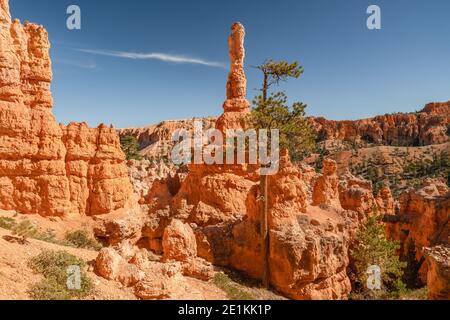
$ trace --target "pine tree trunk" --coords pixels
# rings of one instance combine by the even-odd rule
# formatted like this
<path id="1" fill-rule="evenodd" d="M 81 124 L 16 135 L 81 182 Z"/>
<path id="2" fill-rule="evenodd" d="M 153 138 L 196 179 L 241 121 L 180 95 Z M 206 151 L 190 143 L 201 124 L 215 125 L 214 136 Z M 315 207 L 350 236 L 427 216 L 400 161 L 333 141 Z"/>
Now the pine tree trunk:
<path id="1" fill-rule="evenodd" d="M 268 76 L 265 72 L 264 74 L 263 88 L 262 92 L 263 90 L 263 100 L 264 106 L 267 101 L 268 91 Z"/>

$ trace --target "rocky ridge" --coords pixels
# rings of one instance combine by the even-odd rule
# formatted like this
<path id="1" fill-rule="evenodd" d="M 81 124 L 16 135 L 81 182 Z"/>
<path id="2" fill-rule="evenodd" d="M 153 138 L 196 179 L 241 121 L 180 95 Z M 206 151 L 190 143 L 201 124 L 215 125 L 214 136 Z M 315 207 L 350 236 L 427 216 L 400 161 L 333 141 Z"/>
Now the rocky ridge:
<path id="1" fill-rule="evenodd" d="M 427 105 L 420 111 L 416 113 L 398 113 L 385 115 L 367 119 L 351 121 L 338 121 L 328 120 L 324 118 L 315 118 L 311 119 L 317 133 L 319 141 L 334 140 L 351 142 L 357 144 L 363 142 L 397 146 L 424 146 L 434 144 L 442 144 L 450 141 L 448 133 L 450 121 L 450 101 L 442 103 L 431 103 Z"/>

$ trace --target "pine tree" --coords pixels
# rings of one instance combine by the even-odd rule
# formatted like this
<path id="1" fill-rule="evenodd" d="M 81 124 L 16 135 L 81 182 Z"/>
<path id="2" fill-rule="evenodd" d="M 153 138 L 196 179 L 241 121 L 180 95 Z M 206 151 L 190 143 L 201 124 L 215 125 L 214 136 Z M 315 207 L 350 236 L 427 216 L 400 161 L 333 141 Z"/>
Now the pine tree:
<path id="1" fill-rule="evenodd" d="M 281 91 L 269 94 L 270 86 L 277 85 L 282 81 L 286 81 L 290 78 L 299 78 L 303 73 L 303 69 L 297 62 L 291 63 L 284 61 L 277 62 L 270 60 L 265 63 L 257 67 L 263 74 L 263 84 L 261 90 L 262 94 L 255 97 L 252 103 L 254 107 L 248 120 L 250 126 L 257 130 L 262 129 L 278 129 L 280 134 L 280 147 L 288 149 L 292 160 L 299 160 L 305 156 L 313 150 L 315 146 L 315 135 L 308 121 L 305 117 L 305 110 L 307 106 L 300 102 L 295 102 L 289 107 L 286 93 Z"/>
<path id="2" fill-rule="evenodd" d="M 143 158 L 142 157 L 139 153 L 139 144 L 136 138 L 132 136 L 124 136 L 120 138 L 121 147 L 126 156 L 126 159 L 129 160 L 133 159 L 136 160 L 140 160 Z"/>
<path id="3" fill-rule="evenodd" d="M 402 280 L 403 273 L 406 263 L 400 261 L 397 252 L 400 246 L 398 242 L 387 240 L 384 234 L 384 228 L 380 216 L 375 215 L 367 220 L 364 226 L 357 234 L 355 247 L 351 250 L 351 254 L 356 280 L 353 293 L 352 298 L 357 299 L 394 299 L 399 297 L 399 294 L 405 290 L 405 286 Z M 378 266 L 381 270 L 381 288 L 378 290 L 372 290 L 368 288 L 366 284 L 369 276 L 367 272 L 369 266 Z"/>

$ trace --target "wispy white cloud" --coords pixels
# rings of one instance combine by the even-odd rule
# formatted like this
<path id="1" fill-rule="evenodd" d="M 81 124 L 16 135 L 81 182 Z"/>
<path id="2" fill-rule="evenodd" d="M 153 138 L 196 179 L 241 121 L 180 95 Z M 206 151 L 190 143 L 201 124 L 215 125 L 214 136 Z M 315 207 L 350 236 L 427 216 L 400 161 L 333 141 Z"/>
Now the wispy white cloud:
<path id="1" fill-rule="evenodd" d="M 108 56 L 120 58 L 140 60 L 156 60 L 180 64 L 194 64 L 207 66 L 211 67 L 226 68 L 226 66 L 222 63 L 211 61 L 206 60 L 199 58 L 192 57 L 181 55 L 176 55 L 164 53 L 141 53 L 118 51 L 105 50 L 83 49 L 76 49 L 77 51 L 86 53 L 91 54 Z"/>

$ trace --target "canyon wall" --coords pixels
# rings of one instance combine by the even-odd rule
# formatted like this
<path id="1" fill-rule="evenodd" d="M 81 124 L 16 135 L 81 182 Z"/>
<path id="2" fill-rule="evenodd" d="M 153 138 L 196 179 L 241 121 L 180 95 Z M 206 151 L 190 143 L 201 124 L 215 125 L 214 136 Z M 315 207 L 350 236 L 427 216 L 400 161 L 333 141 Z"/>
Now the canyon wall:
<path id="1" fill-rule="evenodd" d="M 77 124 L 73 123 L 68 126 L 58 125 L 52 113 L 53 100 L 50 89 L 52 78 L 51 61 L 49 55 L 50 44 L 46 30 L 41 26 L 29 23 L 22 24 L 17 20 L 11 20 L 7 0 L 0 0 L 1 7 L 0 16 L 0 209 L 13 210 L 21 213 L 38 214 L 48 216 L 75 213 L 91 215 L 108 213 L 125 206 L 132 200 L 132 191 L 118 138 L 115 130 L 102 125 L 95 129 L 88 128 L 86 124 Z"/>
<path id="2" fill-rule="evenodd" d="M 380 146 L 404 147 L 433 146 L 449 151 L 450 137 L 450 102 L 427 104 L 419 113 L 400 113 L 385 115 L 367 119 L 350 121 L 336 121 L 318 117 L 318 118 L 311 117 L 309 120 L 317 136 L 317 142 L 325 142 L 325 149 L 332 150 L 337 149 L 349 153 L 348 146 L 343 146 L 342 143 L 352 143 L 361 147 Z M 172 136 L 176 129 L 185 129 L 192 132 L 194 119 L 183 120 L 165 121 L 158 124 L 140 128 L 126 128 L 117 130 L 120 136 L 133 136 L 138 139 L 141 149 L 141 154 L 150 157 L 156 157 L 167 156 L 173 145 Z M 221 119 L 209 118 L 198 119 L 203 121 L 205 130 L 215 126 L 216 120 L 221 127 L 224 121 L 223 116 Z M 237 119 L 245 115 L 237 107 L 233 116 Z M 338 169 L 348 167 L 348 163 L 344 164 L 339 163 L 343 159 L 338 159 Z M 223 107 L 233 110 L 232 104 L 226 102 Z M 348 157 L 345 153 L 341 158 Z M 226 117 L 232 117 L 231 113 Z"/>
<path id="3" fill-rule="evenodd" d="M 420 112 L 414 113 L 403 113 L 389 114 L 367 119 L 351 121 L 338 121 L 328 120 L 324 118 L 309 118 L 317 133 L 319 141 L 330 140 L 338 140 L 356 143 L 364 141 L 366 142 L 386 145 L 401 146 L 420 146 L 450 142 L 450 138 L 448 133 L 450 121 L 450 101 L 442 103 L 431 103 L 427 105 Z"/>
<path id="4" fill-rule="evenodd" d="M 427 276 L 428 296 L 430 300 L 450 300 L 450 244 L 445 245 L 441 245 L 430 248 L 425 248 L 424 253 L 426 256 L 428 269 Z"/>
<path id="5" fill-rule="evenodd" d="M 173 134 L 176 130 L 183 129 L 192 134 L 194 127 L 194 123 L 197 119 L 193 117 L 192 119 L 168 121 L 164 121 L 158 124 L 140 128 L 128 128 L 118 129 L 117 132 L 120 137 L 128 136 L 132 136 L 136 138 L 140 146 L 141 151 L 140 152 L 143 156 L 147 156 L 149 158 L 154 158 L 167 157 L 175 143 L 172 139 Z M 203 130 L 207 130 L 214 127 L 216 119 L 214 118 L 199 118 L 198 121 L 201 121 L 203 125 Z"/>
<path id="6" fill-rule="evenodd" d="M 393 215 L 391 214 L 386 218 L 390 221 L 388 235 L 392 238 L 400 241 L 402 245 L 402 250 L 406 256 L 408 245 L 413 245 L 416 252 L 416 259 L 419 260 L 423 257 L 423 248 L 443 243 L 450 243 L 450 226 L 449 222 L 450 216 L 450 189 L 443 183 L 427 179 L 424 182 L 421 188 L 417 190 L 411 188 L 400 196 L 399 203 L 399 211 Z"/>
<path id="7" fill-rule="evenodd" d="M 450 143 L 450 101 L 440 103 L 436 102 L 427 104 L 421 111 L 413 113 L 400 113 L 388 114 L 360 120 L 345 120 L 341 121 L 329 120 L 322 117 L 312 117 L 308 118 L 317 136 L 317 142 L 339 142 L 346 142 L 361 145 L 381 145 L 397 147 L 399 146 L 412 147 L 436 145 L 442 145 Z M 172 145 L 172 135 L 176 129 L 185 129 L 192 132 L 194 119 L 183 120 L 165 121 L 158 124 L 140 128 L 128 128 L 117 130 L 120 136 L 130 135 L 137 138 L 142 149 L 141 153 L 148 156 L 165 155 Z M 242 82 L 235 88 L 229 88 L 227 92 L 229 97 L 224 104 L 224 109 L 230 112 L 225 113 L 219 118 L 198 118 L 204 123 L 204 129 L 208 129 L 216 125 L 219 129 L 225 127 L 232 128 L 234 122 L 241 126 L 241 121 L 248 109 L 248 102 L 244 102 L 245 90 L 243 86 L 242 73 L 239 68 L 242 63 L 239 59 L 233 59 L 231 65 L 236 71 L 230 73 L 230 77 L 235 78 Z M 336 147 L 331 143 L 327 143 L 327 149 Z M 232 49 L 229 54 L 234 54 Z"/>
<path id="8" fill-rule="evenodd" d="M 414 269 L 422 283 L 427 284 L 430 299 L 450 299 L 450 188 L 442 182 L 426 179 L 419 190 L 411 189 L 401 195 L 399 212 L 394 215 L 385 216 L 387 223 L 386 231 L 389 237 L 399 241 L 401 245 L 401 254 L 405 257 L 415 258 L 409 267 Z"/>

